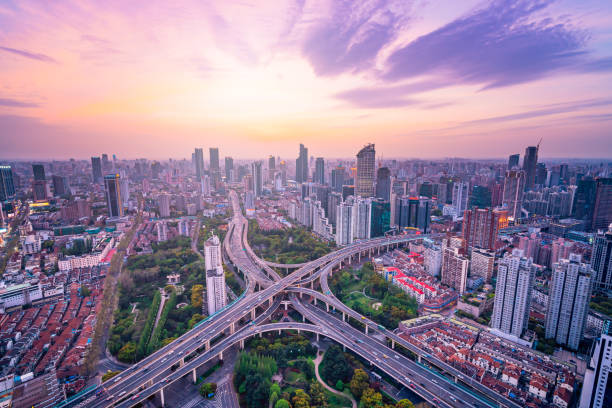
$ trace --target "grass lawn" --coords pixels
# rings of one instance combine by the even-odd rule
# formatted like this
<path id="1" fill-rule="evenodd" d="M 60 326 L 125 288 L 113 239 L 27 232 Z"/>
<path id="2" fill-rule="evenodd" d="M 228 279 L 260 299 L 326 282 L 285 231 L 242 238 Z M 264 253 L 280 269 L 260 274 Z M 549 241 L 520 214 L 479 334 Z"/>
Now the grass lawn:
<path id="1" fill-rule="evenodd" d="M 289 383 L 294 384 L 301 381 L 302 382 L 307 381 L 304 373 L 300 372 L 296 372 L 289 370 L 287 370 L 285 377 L 284 375 L 284 380 Z"/>
<path id="2" fill-rule="evenodd" d="M 325 390 L 325 391 L 329 405 L 327 406 L 330 408 L 337 408 L 352 407 L 352 403 L 351 402 L 348 398 L 337 395 L 327 390 Z"/>

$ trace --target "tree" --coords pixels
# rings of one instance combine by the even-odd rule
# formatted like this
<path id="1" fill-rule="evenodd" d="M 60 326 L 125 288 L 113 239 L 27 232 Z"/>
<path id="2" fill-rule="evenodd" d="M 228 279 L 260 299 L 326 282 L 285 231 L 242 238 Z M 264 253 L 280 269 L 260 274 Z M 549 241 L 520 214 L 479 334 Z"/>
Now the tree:
<path id="1" fill-rule="evenodd" d="M 382 395 L 373 389 L 368 387 L 363 392 L 360 402 L 360 408 L 373 408 L 382 407 Z"/>
<path id="2" fill-rule="evenodd" d="M 290 404 L 287 400 L 283 399 L 279 399 L 274 406 L 274 408 L 291 408 L 291 406 Z"/>
<path id="3" fill-rule="evenodd" d="M 197 284 L 192 286 L 191 291 L 191 302 L 193 307 L 198 309 L 202 309 L 203 299 L 203 292 L 204 288 L 202 284 Z"/>
<path id="4" fill-rule="evenodd" d="M 108 380 L 121 373 L 121 371 L 112 371 L 108 370 L 107 372 L 102 375 L 102 382 L 104 382 Z"/>
<path id="5" fill-rule="evenodd" d="M 203 383 L 200 387 L 199 391 L 201 395 L 207 398 L 211 398 L 216 392 L 217 388 L 217 384 L 208 382 L 207 383 Z"/>
<path id="6" fill-rule="evenodd" d="M 301 389 L 297 389 L 295 392 L 295 396 L 292 398 L 293 408 L 310 408 L 310 396 L 304 392 L 305 391 Z"/>
<path id="7" fill-rule="evenodd" d="M 121 361 L 126 362 L 132 362 L 136 361 L 136 347 L 135 343 L 131 342 L 128 342 L 119 350 L 117 358 Z"/>
<path id="8" fill-rule="evenodd" d="M 414 408 L 414 406 L 412 402 L 410 400 L 406 399 L 401 399 L 403 400 L 398 401 L 396 405 L 395 404 L 395 408 Z"/>
<path id="9" fill-rule="evenodd" d="M 90 295 L 91 294 L 91 290 L 86 286 L 81 284 L 80 291 L 82 297 L 86 297 Z"/>
<path id="10" fill-rule="evenodd" d="M 344 384 L 342 380 L 338 380 L 335 385 L 335 388 L 339 391 L 343 391 L 344 389 Z"/>
<path id="11" fill-rule="evenodd" d="M 333 345 L 328 349 L 323 358 L 322 363 L 323 368 L 322 369 L 323 378 L 330 384 L 335 384 L 338 380 L 342 380 L 344 382 L 348 382 L 352 374 L 352 369 L 348 363 L 342 350 L 338 345 Z"/>
<path id="12" fill-rule="evenodd" d="M 356 369 L 350 382 L 349 386 L 352 393 L 357 399 L 360 399 L 365 389 L 369 388 L 369 378 L 367 374 L 364 370 L 360 369 Z"/>
<path id="13" fill-rule="evenodd" d="M 324 388 L 319 382 L 313 381 L 310 385 L 309 389 L 309 393 L 311 397 L 312 406 L 321 407 L 327 407 L 328 403 Z"/>

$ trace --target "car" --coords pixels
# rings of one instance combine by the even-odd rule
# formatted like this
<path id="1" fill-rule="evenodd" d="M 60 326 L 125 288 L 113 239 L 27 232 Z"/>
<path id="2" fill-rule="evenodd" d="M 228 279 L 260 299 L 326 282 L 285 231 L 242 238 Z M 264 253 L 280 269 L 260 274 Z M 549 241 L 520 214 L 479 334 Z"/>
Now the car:
<path id="1" fill-rule="evenodd" d="M 395 358 L 399 360 L 400 359 L 399 355 L 395 355 Z"/>
<path id="2" fill-rule="evenodd" d="M 139 396 L 141 395 L 137 394 L 135 395 L 130 399 L 135 400 L 138 398 L 139 398 Z"/>
<path id="3" fill-rule="evenodd" d="M 115 378 L 114 383 L 116 383 L 120 381 L 121 379 L 120 375 L 119 377 Z"/>
<path id="4" fill-rule="evenodd" d="M 114 396 L 113 395 L 109 395 L 106 400 L 108 401 L 112 401 L 114 398 Z"/>
<path id="5" fill-rule="evenodd" d="M 126 394 L 126 391 L 121 391 L 123 392 L 119 393 L 117 397 L 119 398 Z"/>
<path id="6" fill-rule="evenodd" d="M 162 363 L 168 360 L 167 359 L 166 357 L 162 359 L 161 362 Z"/>
<path id="7" fill-rule="evenodd" d="M 169 379 L 168 377 L 164 379 L 164 382 L 167 383 L 170 381 L 170 377 Z"/>
<path id="8" fill-rule="evenodd" d="M 449 396 L 449 397 L 453 402 L 457 402 L 457 399 L 453 396 Z"/>
<path id="9" fill-rule="evenodd" d="M 436 379 L 432 379 L 432 382 L 436 384 L 438 384 L 438 381 Z"/>
<path id="10" fill-rule="evenodd" d="M 360 317 L 362 318 L 360 319 L 365 320 L 365 317 L 363 316 Z"/>
<path id="11" fill-rule="evenodd" d="M 410 386 L 412 388 L 416 389 L 416 385 L 414 383 L 410 383 L 409 387 Z"/>
<path id="12" fill-rule="evenodd" d="M 383 356 L 385 359 L 389 358 L 389 356 L 385 354 L 383 354 Z"/>
<path id="13" fill-rule="evenodd" d="M 433 398 L 433 402 L 435 403 L 439 403 L 440 402 L 437 398 Z"/>

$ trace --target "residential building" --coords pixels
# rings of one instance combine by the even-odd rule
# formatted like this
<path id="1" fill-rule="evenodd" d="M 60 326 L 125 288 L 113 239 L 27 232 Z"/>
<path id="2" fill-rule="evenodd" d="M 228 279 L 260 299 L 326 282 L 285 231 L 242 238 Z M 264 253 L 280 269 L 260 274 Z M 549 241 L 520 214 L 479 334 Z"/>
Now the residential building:
<path id="1" fill-rule="evenodd" d="M 612 290 L 612 225 L 611 223 L 606 232 L 599 231 L 595 237 L 591 257 L 591 267 L 594 271 L 594 289 L 600 291 L 607 291 Z"/>
<path id="2" fill-rule="evenodd" d="M 219 150 L 218 148 L 214 148 L 210 147 L 209 150 L 210 160 L 209 167 L 211 175 L 214 173 L 219 173 L 220 169 L 219 158 Z"/>
<path id="3" fill-rule="evenodd" d="M 388 167 L 379 167 L 377 171 L 376 180 L 376 197 L 385 201 L 390 201 L 391 191 L 391 173 Z"/>
<path id="4" fill-rule="evenodd" d="M 330 183 L 333 191 L 335 192 L 342 193 L 344 182 L 345 172 L 346 174 L 345 167 L 339 166 L 331 170 L 331 178 Z"/>
<path id="5" fill-rule="evenodd" d="M 119 174 L 109 174 L 104 177 L 108 215 L 110 218 L 117 217 L 122 217 L 124 214 L 123 202 L 121 196 L 121 191 L 120 184 L 121 178 Z"/>
<path id="6" fill-rule="evenodd" d="M 322 157 L 318 157 L 315 162 L 315 173 L 314 182 L 322 185 L 325 184 L 325 165 L 324 160 Z"/>
<path id="7" fill-rule="evenodd" d="M 608 323 L 604 327 L 601 336 L 596 342 L 591 358 L 588 363 L 584 379 L 581 396 L 579 404 L 579 408 L 603 408 L 612 406 L 612 388 L 611 384 L 612 380 L 612 325 Z"/>
<path id="8" fill-rule="evenodd" d="M 367 239 L 371 238 L 372 210 L 372 202 L 371 198 L 355 197 L 352 214 L 353 218 L 353 234 L 355 239 Z"/>
<path id="9" fill-rule="evenodd" d="M 470 273 L 471 277 L 481 277 L 486 283 L 490 282 L 494 272 L 495 252 L 482 249 L 475 248 L 471 251 L 471 255 L 470 262 L 471 269 Z"/>
<path id="10" fill-rule="evenodd" d="M 462 235 L 465 241 L 466 249 L 467 250 L 473 247 L 491 250 L 495 250 L 499 230 L 508 226 L 508 212 L 502 209 L 480 208 L 464 211 L 462 230 Z"/>
<path id="11" fill-rule="evenodd" d="M 261 197 L 263 192 L 263 183 L 262 164 L 261 160 L 256 162 L 252 163 L 252 168 L 253 184 L 254 188 L 253 190 L 256 196 L 257 197 Z"/>
<path id="12" fill-rule="evenodd" d="M 204 174 L 204 170 L 203 149 L 201 148 L 195 148 L 194 157 L 194 164 L 195 170 L 196 180 L 200 180 L 203 176 Z"/>
<path id="13" fill-rule="evenodd" d="M 232 173 L 234 169 L 233 158 L 231 157 L 225 157 L 225 173 L 226 181 L 229 182 L 233 182 Z"/>
<path id="14" fill-rule="evenodd" d="M 340 246 L 352 244 L 354 236 L 353 231 L 353 212 L 354 208 L 353 204 L 354 200 L 352 196 L 349 196 L 346 200 L 338 205 L 336 217 L 336 244 Z"/>
<path id="15" fill-rule="evenodd" d="M 442 251 L 441 282 L 443 284 L 453 288 L 461 295 L 465 292 L 466 288 L 469 264 L 469 260 L 459 253 L 459 248 L 444 247 Z"/>
<path id="16" fill-rule="evenodd" d="M 469 195 L 469 183 L 457 182 L 453 184 L 452 197 L 452 206 L 457 217 L 463 217 L 464 212 L 467 208 L 468 199 Z"/>
<path id="17" fill-rule="evenodd" d="M 308 149 L 302 144 L 300 144 L 299 151 L 299 155 L 296 161 L 296 172 L 295 181 L 298 183 L 302 183 L 308 181 Z"/>
<path id="18" fill-rule="evenodd" d="M 158 195 L 157 199 L 158 209 L 159 215 L 161 218 L 170 217 L 170 195 L 168 194 L 163 193 Z"/>
<path id="19" fill-rule="evenodd" d="M 592 229 L 596 231 L 599 229 L 606 229 L 612 222 L 612 178 L 596 178 L 596 195 L 593 210 Z"/>
<path id="20" fill-rule="evenodd" d="M 221 250 L 221 244 L 219 238 L 215 234 L 206 241 L 204 246 L 205 254 L 206 284 L 208 313 L 210 316 L 226 306 L 226 289 L 224 272 L 222 263 Z"/>

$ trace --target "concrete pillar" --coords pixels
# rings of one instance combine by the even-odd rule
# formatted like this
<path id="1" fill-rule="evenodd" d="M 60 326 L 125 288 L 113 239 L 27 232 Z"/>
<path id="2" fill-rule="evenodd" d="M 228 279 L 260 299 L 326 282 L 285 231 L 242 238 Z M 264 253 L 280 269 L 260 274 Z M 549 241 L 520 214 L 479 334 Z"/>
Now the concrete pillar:
<path id="1" fill-rule="evenodd" d="M 233 321 L 230 325 L 230 335 L 233 335 L 235 332 L 235 324 Z"/>
<path id="2" fill-rule="evenodd" d="M 418 362 L 421 363 L 421 355 L 416 356 L 418 357 Z"/>
<path id="3" fill-rule="evenodd" d="M 268 300 L 268 307 L 271 307 L 273 302 L 273 297 L 270 297 Z"/>
<path id="4" fill-rule="evenodd" d="M 342 312 L 342 319 L 344 323 L 345 321 L 345 314 L 346 313 Z"/>
<path id="5" fill-rule="evenodd" d="M 324 303 L 326 304 L 326 311 L 329 312 L 329 304 L 328 303 Z"/>
<path id="6" fill-rule="evenodd" d="M 210 349 L 210 340 L 207 340 L 205 344 L 205 351 L 211 350 Z"/>
<path id="7" fill-rule="evenodd" d="M 165 405 L 165 399 L 164 392 L 164 388 L 161 388 L 160 391 L 161 406 L 164 407 Z"/>
<path id="8" fill-rule="evenodd" d="M 368 326 L 366 323 L 365 328 L 365 334 L 368 334 Z"/>
<path id="9" fill-rule="evenodd" d="M 262 332 L 259 332 L 259 336 L 261 339 L 262 335 Z"/>
<path id="10" fill-rule="evenodd" d="M 299 293 L 299 298 L 302 299 L 302 292 Z"/>
<path id="11" fill-rule="evenodd" d="M 255 309 L 254 307 L 251 311 L 251 320 L 254 320 L 255 318 Z"/>
<path id="12" fill-rule="evenodd" d="M 313 279 L 310 283 L 310 288 L 313 289 L 314 289 L 314 281 Z"/>
<path id="13" fill-rule="evenodd" d="M 196 369 L 195 367 L 192 371 L 193 379 L 193 383 L 196 384 L 197 382 L 197 376 Z"/>
<path id="14" fill-rule="evenodd" d="M 319 333 L 316 333 L 316 341 L 319 342 Z"/>
<path id="15" fill-rule="evenodd" d="M 287 311 L 288 310 L 288 306 L 287 302 L 284 302 L 284 310 Z"/>
<path id="16" fill-rule="evenodd" d="M 394 349 L 395 345 L 395 340 L 392 339 L 391 342 L 391 348 Z"/>
<path id="17" fill-rule="evenodd" d="M 182 357 L 179 362 L 179 366 L 181 367 L 185 364 L 184 359 L 184 357 Z"/>
<path id="18" fill-rule="evenodd" d="M 279 337 L 281 334 L 281 329 L 279 329 L 278 331 Z"/>
<path id="19" fill-rule="evenodd" d="M 346 347 L 347 346 L 343 345 L 343 351 L 346 352 Z"/>
<path id="20" fill-rule="evenodd" d="M 454 382 L 457 383 L 458 381 L 458 380 L 457 376 L 453 376 Z"/>
<path id="21" fill-rule="evenodd" d="M 361 263 L 361 252 L 359 252 L 358 255 L 358 262 Z"/>
<path id="22" fill-rule="evenodd" d="M 223 352 L 222 350 L 219 354 L 219 360 L 223 360 Z"/>
<path id="23" fill-rule="evenodd" d="M 318 298 L 314 297 L 314 304 L 316 307 L 317 303 L 317 299 Z"/>
<path id="24" fill-rule="evenodd" d="M 300 329 L 297 329 L 297 334 L 300 335 L 300 331 L 301 333 Z"/>
<path id="25" fill-rule="evenodd" d="M 302 319 L 304 323 L 305 321 L 306 320 L 304 315 L 302 315 Z"/>
<path id="26" fill-rule="evenodd" d="M 239 346 L 241 350 L 244 349 L 244 340 L 240 340 L 239 345 Z"/>

